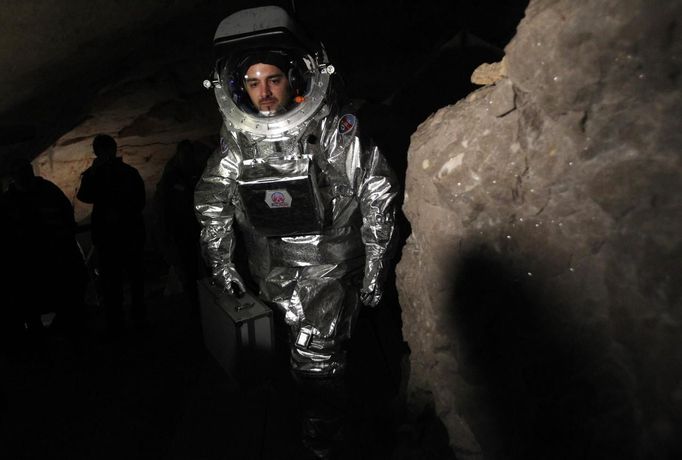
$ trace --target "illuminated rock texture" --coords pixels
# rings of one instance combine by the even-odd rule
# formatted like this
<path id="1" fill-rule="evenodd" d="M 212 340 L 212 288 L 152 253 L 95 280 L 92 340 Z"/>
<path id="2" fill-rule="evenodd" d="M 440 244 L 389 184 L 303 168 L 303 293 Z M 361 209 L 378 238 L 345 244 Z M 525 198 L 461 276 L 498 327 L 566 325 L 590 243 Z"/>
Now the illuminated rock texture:
<path id="1" fill-rule="evenodd" d="M 682 423 L 682 199 L 680 59 L 682 55 L 681 2 L 603 1 L 569 2 L 532 0 L 514 38 L 506 48 L 506 77 L 435 113 L 411 136 L 404 211 L 413 228 L 397 271 L 405 338 L 411 347 L 409 397 L 414 408 L 432 404 L 447 428 L 457 458 L 519 459 L 540 458 L 680 458 Z"/>
<path id="2" fill-rule="evenodd" d="M 80 173 L 88 167 L 94 158 L 92 151 L 92 141 L 95 135 L 103 133 L 113 136 L 117 141 L 120 155 L 124 161 L 138 169 L 147 187 L 147 196 L 151 197 L 160 178 L 164 165 L 175 152 L 177 143 L 183 139 L 204 141 L 209 147 L 214 144 L 220 121 L 215 105 L 213 93 L 202 88 L 197 63 L 188 58 L 183 58 L 161 67 L 157 62 L 154 66 L 132 74 L 102 91 L 95 99 L 89 116 L 73 129 L 64 135 L 33 161 L 37 173 L 57 184 L 73 202 L 77 221 L 84 219 L 90 213 L 90 206 L 74 199 L 80 180 Z"/>

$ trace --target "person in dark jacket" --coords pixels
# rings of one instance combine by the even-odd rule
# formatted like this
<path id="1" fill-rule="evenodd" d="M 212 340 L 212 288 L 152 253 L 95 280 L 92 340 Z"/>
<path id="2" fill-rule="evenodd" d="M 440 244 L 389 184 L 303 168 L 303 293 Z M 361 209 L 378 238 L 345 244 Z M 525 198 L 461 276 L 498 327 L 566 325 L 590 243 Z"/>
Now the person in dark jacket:
<path id="1" fill-rule="evenodd" d="M 106 310 L 108 331 L 113 334 L 119 333 L 123 326 L 123 275 L 127 274 L 131 287 L 132 319 L 139 324 L 145 323 L 143 255 L 145 239 L 145 227 L 142 213 L 145 205 L 145 186 L 139 172 L 116 156 L 117 144 L 111 136 L 100 134 L 93 140 L 93 150 L 96 157 L 91 167 L 82 173 L 81 182 L 77 197 L 81 202 L 93 204 L 91 219 L 92 240 L 96 253 L 97 267 L 101 281 L 103 302 Z"/>
<path id="2" fill-rule="evenodd" d="M 30 332 L 42 330 L 41 313 L 57 312 L 53 325 L 59 324 L 64 332 L 75 333 L 82 319 L 84 291 L 87 283 L 87 274 L 82 254 L 75 239 L 76 225 L 72 204 L 59 187 L 48 180 L 36 175 L 30 162 L 25 159 L 17 159 L 10 167 L 11 184 L 2 199 L 3 237 L 4 255 L 10 269 L 8 287 L 9 305 L 21 306 L 24 327 Z"/>
<path id="3" fill-rule="evenodd" d="M 204 169 L 211 152 L 210 148 L 199 142 L 195 142 L 185 139 L 178 143 L 176 153 L 165 165 L 161 178 L 156 187 L 156 203 L 155 210 L 164 254 L 169 263 L 174 269 L 189 303 L 192 315 L 197 318 L 199 311 L 197 282 L 202 264 L 199 243 L 201 227 L 196 219 L 194 211 L 194 191 L 196 184 Z"/>

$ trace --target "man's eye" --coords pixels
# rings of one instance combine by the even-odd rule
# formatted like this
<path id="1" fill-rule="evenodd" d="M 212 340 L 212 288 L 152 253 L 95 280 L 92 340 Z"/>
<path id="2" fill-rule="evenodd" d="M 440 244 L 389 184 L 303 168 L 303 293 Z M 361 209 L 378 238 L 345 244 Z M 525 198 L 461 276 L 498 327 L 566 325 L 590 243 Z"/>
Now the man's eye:
<path id="1" fill-rule="evenodd" d="M 281 81 L 281 77 L 275 77 L 277 78 L 272 78 L 271 77 L 270 82 L 276 85 L 280 84 Z"/>
<path id="2" fill-rule="evenodd" d="M 248 85 L 249 88 L 256 88 L 258 84 L 257 80 L 256 82 L 249 82 Z"/>

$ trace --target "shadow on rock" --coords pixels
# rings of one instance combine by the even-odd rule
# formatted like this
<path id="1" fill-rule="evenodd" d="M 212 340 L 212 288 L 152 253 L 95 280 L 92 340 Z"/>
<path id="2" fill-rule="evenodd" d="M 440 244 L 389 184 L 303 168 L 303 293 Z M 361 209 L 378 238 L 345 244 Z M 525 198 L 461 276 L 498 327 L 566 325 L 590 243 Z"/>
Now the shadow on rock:
<path id="1" fill-rule="evenodd" d="M 577 297 L 553 287 L 551 279 L 540 282 L 517 269 L 519 261 L 507 259 L 491 248 L 483 246 L 470 251 L 460 259 L 453 291 L 452 327 L 458 337 L 460 372 L 471 394 L 459 409 L 480 443 L 486 458 L 524 459 L 533 458 L 573 459 L 636 458 L 636 427 L 632 378 L 619 358 L 606 329 L 579 316 L 580 306 L 573 303 Z"/>

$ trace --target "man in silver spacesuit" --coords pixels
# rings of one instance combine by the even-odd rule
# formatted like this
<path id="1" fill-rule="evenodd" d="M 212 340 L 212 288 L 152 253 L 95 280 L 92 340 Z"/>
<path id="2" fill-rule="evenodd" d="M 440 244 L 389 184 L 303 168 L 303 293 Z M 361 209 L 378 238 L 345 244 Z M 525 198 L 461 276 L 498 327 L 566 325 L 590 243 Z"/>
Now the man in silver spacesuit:
<path id="1" fill-rule="evenodd" d="M 195 206 L 202 228 L 202 251 L 215 283 L 236 296 L 246 287 L 232 260 L 235 243 L 235 221 L 244 240 L 250 272 L 261 298 L 281 311 L 290 332 L 290 366 L 295 379 L 314 383 L 317 388 L 333 388 L 343 375 L 347 356 L 343 345 L 351 336 L 360 305 L 376 306 L 380 300 L 394 229 L 394 204 L 398 189 L 396 179 L 378 149 L 362 139 L 353 109 L 343 108 L 335 72 L 321 43 L 310 40 L 281 8 L 265 7 L 240 11 L 221 21 L 215 36 L 216 65 L 213 79 L 205 81 L 205 87 L 213 86 L 223 119 L 220 145 L 209 161 L 195 192 Z M 311 415 L 307 420 L 310 445 L 324 436 L 338 438 L 338 434 L 321 433 L 333 414 Z"/>

